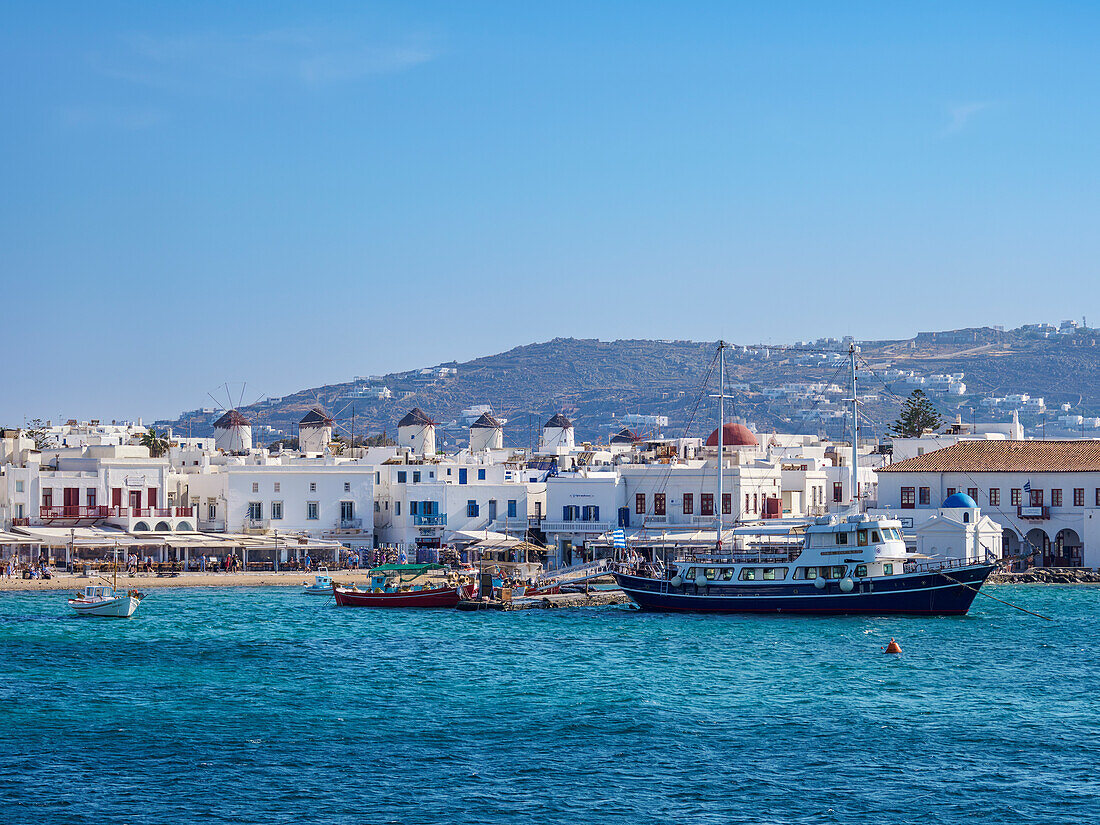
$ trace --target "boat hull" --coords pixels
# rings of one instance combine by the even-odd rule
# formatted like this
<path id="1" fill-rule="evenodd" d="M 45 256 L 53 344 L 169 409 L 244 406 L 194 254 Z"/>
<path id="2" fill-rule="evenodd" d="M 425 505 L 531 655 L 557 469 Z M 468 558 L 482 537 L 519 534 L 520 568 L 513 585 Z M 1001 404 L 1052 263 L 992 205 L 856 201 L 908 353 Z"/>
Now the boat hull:
<path id="1" fill-rule="evenodd" d="M 128 595 L 122 597 L 94 602 L 87 602 L 80 600 L 69 600 L 69 605 L 80 615 L 114 618 L 127 618 L 133 615 L 139 605 L 139 599 Z"/>
<path id="2" fill-rule="evenodd" d="M 840 590 L 838 581 L 830 581 L 824 589 L 818 590 L 811 581 L 788 582 L 755 586 L 690 585 L 674 588 L 666 581 L 616 572 L 614 576 L 621 589 L 643 610 L 658 612 L 810 614 L 827 615 L 859 614 L 882 615 L 965 615 L 982 584 L 994 569 L 994 565 L 977 564 L 938 572 L 920 572 L 860 581 L 852 592 L 846 593 Z"/>
<path id="3" fill-rule="evenodd" d="M 429 590 L 398 592 L 367 592 L 335 587 L 332 591 L 338 606 L 353 607 L 404 608 L 455 608 L 461 599 L 472 596 L 472 588 L 456 587 L 440 588 Z"/>

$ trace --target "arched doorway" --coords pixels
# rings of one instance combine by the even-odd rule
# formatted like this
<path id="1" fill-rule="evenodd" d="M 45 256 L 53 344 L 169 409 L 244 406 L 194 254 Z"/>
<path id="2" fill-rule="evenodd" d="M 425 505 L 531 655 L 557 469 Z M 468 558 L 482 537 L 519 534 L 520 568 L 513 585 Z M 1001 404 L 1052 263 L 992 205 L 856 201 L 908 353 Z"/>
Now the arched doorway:
<path id="1" fill-rule="evenodd" d="M 158 532 L 171 532 L 171 527 L 167 522 L 161 521 L 156 524 L 155 531 Z"/>
<path id="2" fill-rule="evenodd" d="M 1069 528 L 1064 528 L 1056 534 L 1053 547 L 1053 566 L 1066 567 L 1078 567 L 1082 566 L 1083 550 L 1083 543 L 1077 532 Z"/>
<path id="3" fill-rule="evenodd" d="M 1004 528 L 1002 534 L 1002 553 L 1005 558 L 1018 558 L 1021 554 L 1021 544 L 1019 536 L 1013 528 Z"/>
<path id="4" fill-rule="evenodd" d="M 177 526 L 177 532 L 181 532 L 190 531 L 194 528 L 186 521 L 180 521 Z"/>
<path id="5" fill-rule="evenodd" d="M 133 528 L 133 532 L 149 532 L 149 526 L 145 521 L 140 521 L 135 524 Z"/>
<path id="6" fill-rule="evenodd" d="M 1051 566 L 1052 556 L 1050 539 L 1042 528 L 1035 527 L 1027 532 L 1022 553 L 1030 558 L 1029 566 Z"/>

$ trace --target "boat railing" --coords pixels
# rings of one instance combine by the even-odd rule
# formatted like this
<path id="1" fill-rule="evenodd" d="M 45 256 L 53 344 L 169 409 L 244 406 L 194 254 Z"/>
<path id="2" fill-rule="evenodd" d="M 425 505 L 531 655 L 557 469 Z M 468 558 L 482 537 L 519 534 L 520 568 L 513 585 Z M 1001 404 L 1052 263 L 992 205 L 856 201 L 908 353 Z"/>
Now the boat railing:
<path id="1" fill-rule="evenodd" d="M 943 570 L 963 568 L 972 566 L 981 562 L 975 560 L 971 560 L 959 558 L 951 558 L 937 561 L 920 563 L 914 562 L 905 562 L 902 569 L 906 573 L 937 572 Z"/>

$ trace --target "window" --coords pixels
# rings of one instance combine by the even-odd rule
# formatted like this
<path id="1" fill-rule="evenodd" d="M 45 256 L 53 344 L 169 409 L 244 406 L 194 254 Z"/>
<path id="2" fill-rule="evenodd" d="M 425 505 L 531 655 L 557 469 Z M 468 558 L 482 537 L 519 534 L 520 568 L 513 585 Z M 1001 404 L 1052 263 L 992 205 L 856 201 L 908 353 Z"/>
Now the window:
<path id="1" fill-rule="evenodd" d="M 468 473 L 467 472 L 467 468 L 459 468 L 459 476 L 458 483 L 461 485 L 465 485 L 467 482 Z"/>
<path id="2" fill-rule="evenodd" d="M 344 492 L 349 492 L 351 491 L 351 487 L 350 482 L 344 482 L 343 486 Z"/>
<path id="3" fill-rule="evenodd" d="M 635 510 L 636 514 L 645 514 L 646 510 L 646 498 L 644 493 L 637 493 L 636 496 Z M 1100 491 L 1098 491 L 1098 495 L 1100 495 Z"/>
<path id="4" fill-rule="evenodd" d="M 757 572 L 755 568 L 743 568 L 738 578 L 743 581 L 751 581 L 756 580 L 757 576 L 756 575 Z"/>
<path id="5" fill-rule="evenodd" d="M 397 500 L 394 504 L 394 512 L 395 516 L 401 516 L 401 502 Z"/>
<path id="6" fill-rule="evenodd" d="M 1016 506 L 1020 505 L 1021 497 L 1021 490 L 1018 488 L 1012 488 L 1010 492 L 1010 506 Z M 1098 497 L 1098 501 L 1100 501 L 1100 489 L 1097 490 Z"/>
<path id="7" fill-rule="evenodd" d="M 16 492 L 24 492 L 24 481 L 20 480 L 16 482 Z"/>
<path id="8" fill-rule="evenodd" d="M 340 501 L 340 514 L 341 522 L 351 522 L 354 518 L 354 501 Z"/>
<path id="9" fill-rule="evenodd" d="M 666 515 L 666 493 L 654 493 L 654 514 L 660 516 Z"/>
<path id="10" fill-rule="evenodd" d="M 479 507 L 478 503 L 474 500 L 468 500 L 467 505 L 467 517 L 477 517 L 479 514 Z"/>
<path id="11" fill-rule="evenodd" d="M 878 530 L 871 530 L 871 543 L 878 544 L 881 540 L 880 535 Z"/>
<path id="12" fill-rule="evenodd" d="M 250 502 L 248 506 L 248 518 L 252 521 L 258 521 L 262 520 L 262 502 Z"/>
<path id="13" fill-rule="evenodd" d="M 251 486 L 252 486 L 252 492 L 254 493 L 258 493 L 259 491 L 259 483 L 257 482 L 253 482 Z"/>
<path id="14" fill-rule="evenodd" d="M 1075 507 L 1084 507 L 1084 488 L 1075 488 L 1073 492 L 1073 503 Z"/>
<path id="15" fill-rule="evenodd" d="M 913 509 L 915 506 L 915 487 L 902 487 L 900 490 L 900 506 L 904 509 Z M 840 499 L 834 499 L 834 501 L 838 501 Z"/>
<path id="16" fill-rule="evenodd" d="M 849 532 L 838 532 L 834 534 L 835 536 L 835 545 L 849 545 Z"/>
<path id="17" fill-rule="evenodd" d="M 277 493 L 281 491 L 281 486 L 280 482 L 274 482 L 273 486 L 273 490 Z"/>
<path id="18" fill-rule="evenodd" d="M 732 513 L 732 493 L 723 493 L 722 506 L 722 513 L 728 515 Z"/>
<path id="19" fill-rule="evenodd" d="M 1044 502 L 1044 490 L 1036 490 L 1034 489 L 1030 491 L 1030 506 L 1037 507 L 1043 506 Z"/>
<path id="20" fill-rule="evenodd" d="M 967 493 L 975 502 L 977 502 L 979 493 L 978 488 L 968 488 Z"/>
<path id="21" fill-rule="evenodd" d="M 417 516 L 420 512 L 420 503 L 414 500 L 409 502 L 409 511 L 410 515 Z"/>
<path id="22" fill-rule="evenodd" d="M 700 497 L 700 514 L 704 516 L 714 516 L 714 498 L 712 493 L 702 493 Z"/>
<path id="23" fill-rule="evenodd" d="M 862 547 L 867 546 L 868 542 L 868 529 L 861 529 L 857 531 L 857 544 Z"/>
<path id="24" fill-rule="evenodd" d="M 309 491 L 312 492 L 316 492 L 317 488 L 317 486 L 316 482 L 310 482 L 309 485 Z"/>
<path id="25" fill-rule="evenodd" d="M 507 518 L 512 519 L 517 518 L 517 500 L 508 500 L 507 505 Z"/>
<path id="26" fill-rule="evenodd" d="M 863 578 L 867 576 L 867 565 L 862 564 L 856 566 L 855 571 L 855 578 Z"/>
<path id="27" fill-rule="evenodd" d="M 989 502 L 990 506 L 999 506 L 1000 502 L 1000 492 L 999 488 L 990 488 L 989 493 Z"/>
<path id="28" fill-rule="evenodd" d="M 413 483 L 419 483 L 421 480 L 421 471 L 413 471 Z"/>
<path id="29" fill-rule="evenodd" d="M 283 501 L 273 501 L 271 504 L 271 520 L 282 520 L 283 516 Z"/>
<path id="30" fill-rule="evenodd" d="M 832 499 L 834 503 L 839 503 L 843 501 L 843 482 L 833 482 L 833 495 Z"/>
<path id="31" fill-rule="evenodd" d="M 796 569 L 794 577 L 796 579 L 801 579 L 812 580 L 818 577 L 818 567 L 800 567 Z"/>
<path id="32" fill-rule="evenodd" d="M 883 566 L 883 574 L 888 576 L 893 574 L 893 563 L 885 563 Z"/>
<path id="33" fill-rule="evenodd" d="M 953 495 L 957 492 L 957 489 L 953 487 L 949 487 L 947 488 L 946 489 L 946 493 L 947 497 L 949 497 Z"/>
<path id="34" fill-rule="evenodd" d="M 759 512 L 758 501 L 758 494 L 754 493 L 752 496 L 752 512 L 756 513 Z"/>
<path id="35" fill-rule="evenodd" d="M 576 520 L 579 516 L 579 507 L 571 505 L 563 505 L 563 521 L 567 522 Z"/>
<path id="36" fill-rule="evenodd" d="M 918 491 L 918 503 L 923 506 L 929 506 L 931 502 L 930 495 L 930 487 L 920 487 Z"/>
<path id="37" fill-rule="evenodd" d="M 97 501 L 97 492 L 95 488 L 87 488 L 86 493 L 86 503 L 89 508 L 95 508 Z"/>
<path id="38" fill-rule="evenodd" d="M 1051 489 L 1051 506 L 1056 507 L 1061 507 L 1063 503 L 1062 498 L 1062 489 Z"/>
<path id="39" fill-rule="evenodd" d="M 397 483 L 402 484 L 407 483 L 407 471 L 397 471 Z"/>
<path id="40" fill-rule="evenodd" d="M 477 476 L 478 480 L 484 481 L 486 478 L 486 469 L 478 469 Z"/>
<path id="41" fill-rule="evenodd" d="M 216 520 L 217 516 L 217 508 L 215 500 L 211 499 L 208 502 L 208 520 Z"/>
<path id="42" fill-rule="evenodd" d="M 745 497 L 744 512 L 748 513 L 750 510 L 750 494 L 745 493 Z"/>
<path id="43" fill-rule="evenodd" d="M 582 520 L 587 521 L 599 521 L 599 506 L 593 505 L 583 507 Z"/>
<path id="44" fill-rule="evenodd" d="M 693 514 L 694 508 L 694 499 L 692 493 L 684 493 L 682 498 L 683 512 L 685 514 Z"/>
<path id="45" fill-rule="evenodd" d="M 307 502 L 306 515 L 306 520 L 318 520 L 319 516 L 319 503 L 315 501 Z M 397 505 L 399 512 L 399 501 Z"/>

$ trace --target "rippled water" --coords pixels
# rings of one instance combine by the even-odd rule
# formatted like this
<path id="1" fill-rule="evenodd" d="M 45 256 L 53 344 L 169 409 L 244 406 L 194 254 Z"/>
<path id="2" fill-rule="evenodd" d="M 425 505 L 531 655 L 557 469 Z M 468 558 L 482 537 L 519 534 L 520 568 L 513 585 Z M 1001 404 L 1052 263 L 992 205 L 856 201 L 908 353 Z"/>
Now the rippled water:
<path id="1" fill-rule="evenodd" d="M 1046 623 L 980 597 L 966 618 L 830 618 L 643 615 L 625 608 L 466 614 L 450 611 L 376 611 L 335 608 L 330 601 L 284 589 L 154 590 L 131 621 L 71 616 L 61 594 L 0 593 L 0 820 L 7 823 L 418 822 L 838 822 L 1084 822 L 1100 820 L 1100 715 L 1095 698 L 1100 682 L 1100 589 L 1015 586 L 988 590 L 1057 619 Z M 879 653 L 892 635 L 904 648 L 901 657 Z"/>

